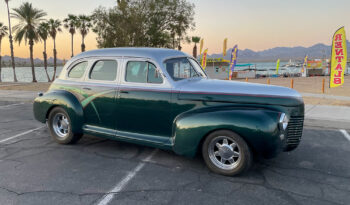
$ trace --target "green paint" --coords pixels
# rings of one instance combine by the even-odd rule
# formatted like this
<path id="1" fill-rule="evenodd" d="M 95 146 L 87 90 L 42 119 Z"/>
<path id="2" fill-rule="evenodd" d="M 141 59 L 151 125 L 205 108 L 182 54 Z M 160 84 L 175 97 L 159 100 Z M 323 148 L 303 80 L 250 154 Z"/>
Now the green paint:
<path id="1" fill-rule="evenodd" d="M 200 94 L 183 93 L 183 94 L 152 91 L 131 90 L 126 93 L 121 93 L 109 87 L 91 87 L 91 91 L 83 91 L 79 85 L 68 85 L 53 83 L 50 90 L 43 96 L 35 99 L 34 106 L 35 119 L 45 123 L 47 114 L 53 106 L 60 106 L 66 109 L 72 121 L 73 131 L 96 135 L 113 139 L 166 149 L 170 149 L 179 154 L 189 156 L 194 156 L 199 147 L 202 140 L 207 134 L 215 130 L 222 129 L 232 130 L 243 137 L 248 143 L 252 149 L 266 157 L 273 157 L 283 150 L 286 142 L 280 140 L 279 136 L 284 132 L 279 131 L 278 124 L 279 114 L 283 112 L 289 116 L 304 116 L 304 104 L 302 98 L 265 97 Z"/>

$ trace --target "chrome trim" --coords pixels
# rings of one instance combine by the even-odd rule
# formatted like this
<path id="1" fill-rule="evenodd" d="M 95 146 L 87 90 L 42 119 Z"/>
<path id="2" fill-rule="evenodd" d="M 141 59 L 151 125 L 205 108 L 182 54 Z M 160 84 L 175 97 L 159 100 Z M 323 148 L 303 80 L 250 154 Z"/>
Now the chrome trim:
<path id="1" fill-rule="evenodd" d="M 282 131 L 285 131 L 286 130 L 288 126 L 289 120 L 285 113 L 281 113 L 279 121 L 279 126 Z M 288 122 L 284 122 L 285 118 L 287 121 Z"/>
<path id="2" fill-rule="evenodd" d="M 208 148 L 208 152 L 209 158 L 214 165 L 219 168 L 225 170 L 230 170 L 234 169 L 240 164 L 241 160 L 241 149 L 237 142 L 230 138 L 226 136 L 218 136 L 216 137 L 210 141 Z"/>

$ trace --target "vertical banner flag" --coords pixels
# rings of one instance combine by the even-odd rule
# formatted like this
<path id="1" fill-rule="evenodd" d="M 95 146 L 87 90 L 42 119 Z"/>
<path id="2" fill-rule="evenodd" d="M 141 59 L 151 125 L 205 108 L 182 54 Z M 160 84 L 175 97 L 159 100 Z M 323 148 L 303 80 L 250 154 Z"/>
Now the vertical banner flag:
<path id="1" fill-rule="evenodd" d="M 230 72 L 229 75 L 229 81 L 230 79 L 231 81 L 232 77 L 234 70 L 235 67 L 237 62 L 238 46 L 239 45 L 235 45 L 232 50 L 231 57 L 231 59 L 229 71 Z"/>
<path id="2" fill-rule="evenodd" d="M 204 39 L 201 39 L 200 44 L 200 56 L 202 54 L 204 42 Z"/>
<path id="3" fill-rule="evenodd" d="M 306 77 L 306 69 L 308 57 L 306 54 L 302 67 L 302 72 L 301 70 L 302 76 L 302 77 Z"/>
<path id="4" fill-rule="evenodd" d="M 226 49 L 227 51 L 227 40 L 229 39 L 225 38 L 224 40 L 223 47 L 223 57 L 227 56 L 226 55 L 226 51 L 227 53 Z"/>
<path id="5" fill-rule="evenodd" d="M 205 50 L 203 54 L 201 65 L 203 69 L 204 70 L 205 70 L 207 63 L 207 55 L 208 49 L 205 49 Z"/>
<path id="6" fill-rule="evenodd" d="M 278 59 L 276 63 L 276 75 L 277 75 L 279 70 L 280 64 L 280 59 Z"/>
<path id="7" fill-rule="evenodd" d="M 346 37 L 344 27 L 342 27 L 336 31 L 333 37 L 332 50 L 331 62 L 330 83 L 330 88 L 332 88 L 340 86 L 344 83 L 344 74 L 346 69 L 347 63 L 347 48 Z"/>

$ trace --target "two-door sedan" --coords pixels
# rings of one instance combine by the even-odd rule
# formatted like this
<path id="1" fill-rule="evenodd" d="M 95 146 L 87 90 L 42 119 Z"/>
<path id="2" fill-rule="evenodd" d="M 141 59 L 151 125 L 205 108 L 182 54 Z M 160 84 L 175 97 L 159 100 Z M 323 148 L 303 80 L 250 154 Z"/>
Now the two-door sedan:
<path id="1" fill-rule="evenodd" d="M 87 134 L 164 149 L 171 150 L 180 155 L 191 156 L 201 153 L 206 164 L 212 171 L 220 174 L 233 176 L 248 170 L 253 161 L 253 155 L 260 155 L 267 158 L 271 158 L 283 151 L 290 151 L 296 148 L 301 140 L 304 117 L 304 105 L 303 100 L 299 93 L 289 88 L 249 83 L 218 80 L 209 79 L 196 60 L 183 52 L 169 49 L 145 48 L 112 48 L 85 52 L 71 59 L 64 67 L 59 77 L 52 84 L 47 92 L 36 98 L 33 106 L 35 118 L 42 123 L 47 123 L 50 132 L 54 140 L 61 144 L 69 144 L 77 142 L 83 135 Z"/>

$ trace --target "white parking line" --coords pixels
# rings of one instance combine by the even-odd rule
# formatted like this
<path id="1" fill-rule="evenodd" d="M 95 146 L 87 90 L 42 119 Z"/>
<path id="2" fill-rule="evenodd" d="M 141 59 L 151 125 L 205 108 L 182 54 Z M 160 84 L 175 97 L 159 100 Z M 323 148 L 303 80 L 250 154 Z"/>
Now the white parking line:
<path id="1" fill-rule="evenodd" d="M 18 103 L 16 104 L 12 104 L 0 106 L 0 110 L 1 109 L 7 108 L 13 106 L 22 105 L 25 103 Z"/>
<path id="2" fill-rule="evenodd" d="M 131 179 L 135 177 L 138 172 L 145 166 L 145 162 L 146 162 L 150 161 L 153 156 L 155 155 L 158 150 L 156 149 L 141 162 L 131 171 L 111 190 L 105 195 L 103 197 L 97 204 L 100 205 L 106 205 L 113 199 L 115 194 L 121 191 L 128 183 Z"/>
<path id="3" fill-rule="evenodd" d="M 43 126 L 41 127 L 30 130 L 27 131 L 16 135 L 2 140 L 0 140 L 0 143 L 3 143 L 8 141 L 22 136 L 28 134 L 32 132 L 40 129 L 46 126 Z"/>
<path id="4" fill-rule="evenodd" d="M 346 139 L 350 141 L 350 136 L 347 132 L 346 130 L 342 129 L 340 130 L 339 130 L 345 137 Z"/>

